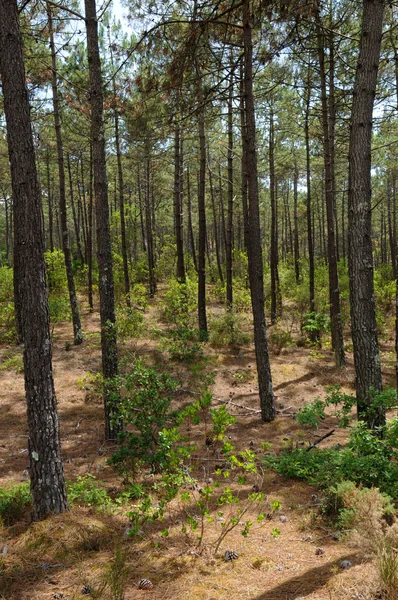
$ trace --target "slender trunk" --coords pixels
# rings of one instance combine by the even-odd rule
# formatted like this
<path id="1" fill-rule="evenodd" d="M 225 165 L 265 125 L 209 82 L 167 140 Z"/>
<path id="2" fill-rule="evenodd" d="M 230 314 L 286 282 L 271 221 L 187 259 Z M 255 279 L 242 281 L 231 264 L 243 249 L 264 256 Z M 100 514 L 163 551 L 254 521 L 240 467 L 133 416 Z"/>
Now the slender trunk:
<path id="1" fill-rule="evenodd" d="M 94 191 L 93 186 L 93 176 L 94 178 L 93 167 L 92 144 L 90 142 L 90 164 L 89 187 L 89 199 L 88 222 L 88 234 L 87 239 L 88 253 L 87 251 L 88 259 L 88 300 L 90 311 L 91 313 L 94 307 L 93 300 L 93 230 L 93 219 L 94 215 L 93 206 Z"/>
<path id="2" fill-rule="evenodd" d="M 382 390 L 382 379 L 376 322 L 373 275 L 373 262 L 371 236 L 371 147 L 373 106 L 376 88 L 382 33 L 384 5 L 384 0 L 364 0 L 359 54 L 354 87 L 351 124 L 349 159 L 349 190 L 348 194 L 349 228 L 349 263 L 351 319 L 355 369 L 358 417 L 366 421 L 369 427 L 373 428 L 385 425 L 385 413 L 382 407 L 368 411 L 374 394 Z"/>
<path id="3" fill-rule="evenodd" d="M 176 274 L 178 282 L 185 283 L 186 279 L 185 271 L 184 256 L 183 222 L 183 207 L 182 184 L 181 146 L 180 128 L 177 124 L 175 128 L 174 153 L 175 162 L 174 167 L 174 210 L 175 232 L 177 256 L 177 269 Z"/>
<path id="4" fill-rule="evenodd" d="M 140 171 L 140 167 L 138 167 L 137 180 L 138 196 L 139 204 L 140 224 L 141 228 L 142 248 L 144 253 L 148 252 L 147 251 L 147 246 L 145 230 L 144 215 L 144 210 L 142 198 L 142 191 Z"/>
<path id="5" fill-rule="evenodd" d="M 270 174 L 270 193 L 271 215 L 271 245 L 270 256 L 271 278 L 271 323 L 275 324 L 278 318 L 281 317 L 280 308 L 281 304 L 280 299 L 280 288 L 278 266 L 278 228 L 277 205 L 277 185 L 275 179 L 274 149 L 275 145 L 274 134 L 274 128 L 273 111 L 271 107 L 270 116 L 269 158 Z"/>
<path id="6" fill-rule="evenodd" d="M 83 263 L 84 261 L 82 249 L 81 244 L 80 233 L 80 229 L 78 219 L 76 212 L 74 197 L 73 182 L 71 171 L 70 157 L 67 153 L 67 163 L 69 182 L 69 188 L 73 219 L 76 241 L 78 256 L 79 260 Z M 64 193 L 65 191 L 65 175 L 64 177 Z M 61 229 L 62 227 L 62 215 L 61 217 Z M 66 192 L 65 197 L 66 199 Z"/>
<path id="7" fill-rule="evenodd" d="M 82 343 L 83 339 L 79 310 L 74 281 L 72 262 L 69 239 L 67 220 L 64 157 L 61 127 L 57 80 L 57 68 L 52 15 L 49 4 L 47 4 L 47 12 L 49 29 L 52 66 L 52 83 L 53 103 L 54 121 L 56 137 L 59 181 L 59 201 L 60 219 L 62 234 L 62 246 L 64 257 L 68 286 L 70 304 L 71 308 L 74 337 L 74 344 L 78 345 Z"/>
<path id="8" fill-rule="evenodd" d="M 323 143 L 324 162 L 326 186 L 325 190 L 327 221 L 327 249 L 329 276 L 329 293 L 331 328 L 332 344 L 335 355 L 335 363 L 338 368 L 346 365 L 345 359 L 343 331 L 340 302 L 340 298 L 335 233 L 335 214 L 334 165 L 332 143 L 330 132 L 326 84 L 325 60 L 323 40 L 318 4 L 318 0 L 315 0 L 317 40 L 320 72 L 322 113 Z"/>
<path id="9" fill-rule="evenodd" d="M 198 110 L 198 131 L 199 135 L 200 161 L 198 193 L 199 231 L 198 256 L 198 316 L 199 330 L 201 339 L 206 340 L 208 335 L 206 308 L 206 268 L 205 264 L 206 244 L 206 221 L 205 198 L 206 155 L 205 118 L 203 101 L 202 80 L 198 59 L 195 60 L 197 79 L 197 93 L 199 109 Z"/>
<path id="10" fill-rule="evenodd" d="M 114 114 L 115 140 L 117 163 L 119 194 L 120 229 L 121 237 L 121 245 L 123 264 L 124 288 L 127 307 L 131 307 L 130 290 L 130 281 L 128 261 L 125 215 L 124 188 L 124 184 L 122 162 L 119 127 L 119 115 L 117 105 L 117 101 L 115 80 L 113 77 Z"/>
<path id="11" fill-rule="evenodd" d="M 195 239 L 193 231 L 192 216 L 191 186 L 190 179 L 190 172 L 189 165 L 187 165 L 187 201 L 188 223 L 188 233 L 189 245 L 195 269 L 198 273 L 198 267 L 195 248 Z"/>
<path id="12" fill-rule="evenodd" d="M 228 153 L 227 157 L 228 171 L 228 209 L 227 216 L 226 239 L 226 301 L 228 310 L 232 310 L 233 306 L 233 218 L 234 189 L 233 184 L 233 99 L 233 82 L 234 74 L 231 68 L 228 101 Z M 220 192 L 221 195 L 221 187 Z"/>
<path id="13" fill-rule="evenodd" d="M 145 211 L 146 233 L 147 246 L 148 264 L 149 275 L 150 295 L 152 298 L 156 293 L 156 283 L 154 267 L 154 255 L 153 232 L 151 205 L 151 196 L 150 177 L 151 163 L 149 155 L 149 151 L 147 148 L 145 191 Z"/>
<path id="14" fill-rule="evenodd" d="M 28 442 L 33 509 L 32 516 L 34 520 L 42 519 L 51 513 L 60 513 L 68 509 L 61 452 L 59 426 L 52 370 L 52 358 L 44 254 L 44 234 L 41 211 L 41 198 L 36 169 L 22 49 L 22 42 L 19 25 L 17 3 L 13 0 L 0 0 L 0 67 L 11 171 L 14 207 L 15 230 L 14 239 L 17 264 L 17 282 L 18 294 L 21 302 L 20 321 L 24 343 L 24 368 L 29 438 Z"/>
<path id="15" fill-rule="evenodd" d="M 297 163 L 295 163 L 294 173 L 293 192 L 293 199 L 294 207 L 293 205 L 294 218 L 294 257 L 295 275 L 296 283 L 299 284 L 300 280 L 300 253 L 299 244 L 298 221 L 298 181 L 299 175 Z"/>
<path id="16" fill-rule="evenodd" d="M 95 0 L 85 0 L 85 8 L 88 61 L 89 66 L 93 156 L 94 168 L 94 185 L 96 204 L 97 247 L 99 278 L 101 333 L 102 357 L 102 366 L 104 381 L 105 439 L 114 439 L 121 430 L 121 424 L 114 398 L 116 394 L 112 392 L 113 382 L 118 373 L 118 365 L 113 272 L 109 212 L 107 176 L 106 169 L 105 138 L 103 108 L 103 90 L 98 39 L 98 25 Z"/>
<path id="17" fill-rule="evenodd" d="M 315 275 L 314 254 L 313 231 L 313 226 L 311 194 L 311 164 L 310 149 L 309 126 L 310 107 L 311 95 L 311 71 L 309 66 L 308 71 L 305 119 L 305 134 L 306 156 L 306 180 L 307 184 L 306 205 L 307 227 L 307 236 L 309 267 L 309 311 L 313 314 L 315 311 Z"/>
<path id="18" fill-rule="evenodd" d="M 48 207 L 49 221 L 49 233 L 50 251 L 53 252 L 54 250 L 54 246 L 53 223 L 53 207 L 51 183 L 50 172 L 50 156 L 48 148 L 46 154 L 46 162 L 47 184 Z"/>
<path id="19" fill-rule="evenodd" d="M 256 131 L 253 88 L 253 55 L 252 30 L 249 0 L 244 0 L 243 5 L 244 76 L 244 100 L 246 121 L 244 150 L 246 155 L 245 165 L 247 174 L 248 192 L 248 220 L 250 228 L 250 234 L 247 239 L 249 276 L 254 325 L 254 335 L 261 413 L 262 421 L 269 422 L 275 418 L 275 412 L 274 397 L 269 358 L 264 307 L 263 261 L 262 256 L 260 228 L 256 141 Z"/>
<path id="20" fill-rule="evenodd" d="M 216 256 L 217 267 L 220 281 L 223 283 L 224 279 L 221 263 L 220 254 L 220 248 L 218 232 L 218 221 L 216 209 L 215 193 L 214 189 L 213 180 L 209 156 L 208 159 L 208 164 L 209 180 L 210 192 L 212 207 L 213 217 L 214 233 L 214 237 Z"/>

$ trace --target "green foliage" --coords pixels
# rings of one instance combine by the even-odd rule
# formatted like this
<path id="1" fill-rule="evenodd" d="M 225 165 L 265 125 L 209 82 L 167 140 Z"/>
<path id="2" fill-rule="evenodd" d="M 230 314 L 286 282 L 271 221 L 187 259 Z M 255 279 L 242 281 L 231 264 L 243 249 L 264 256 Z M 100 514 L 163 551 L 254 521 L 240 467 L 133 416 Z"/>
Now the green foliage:
<path id="1" fill-rule="evenodd" d="M 62 250 L 55 250 L 52 252 L 48 249 L 44 255 L 46 264 L 47 272 L 48 287 L 51 295 L 52 294 L 57 296 L 66 294 L 68 291 L 64 257 Z"/>
<path id="2" fill-rule="evenodd" d="M 67 297 L 63 296 L 59 297 L 52 294 L 50 294 L 48 302 L 49 306 L 50 321 L 53 327 L 58 323 L 62 321 L 71 319 L 71 311 L 69 302 Z"/>
<path id="3" fill-rule="evenodd" d="M 168 283 L 166 292 L 162 304 L 162 316 L 167 322 L 177 326 L 188 326 L 192 317 L 196 313 L 197 293 L 197 286 L 191 281 L 187 279 L 185 284 L 180 283 L 175 279 L 171 279 Z"/>
<path id="4" fill-rule="evenodd" d="M 322 505 L 322 512 L 329 517 L 333 518 L 341 529 L 345 530 L 354 528 L 360 519 L 358 508 L 363 506 L 368 500 L 371 493 L 373 497 L 377 495 L 377 502 L 383 517 L 394 515 L 395 509 L 390 497 L 386 494 L 380 493 L 375 493 L 375 488 L 358 487 L 353 481 L 342 481 L 329 488 L 328 493 Z"/>
<path id="5" fill-rule="evenodd" d="M 276 353 L 279 353 L 282 349 L 287 347 L 292 346 L 293 342 L 291 331 L 283 327 L 279 323 L 274 325 L 268 329 L 268 341 L 271 346 Z"/>
<path id="6" fill-rule="evenodd" d="M 176 388 L 176 383 L 164 372 L 159 374 L 153 369 L 146 366 L 138 359 L 134 364 L 130 373 L 117 377 L 113 384 L 115 399 L 119 408 L 119 415 L 127 428 L 120 436 L 122 444 L 118 451 L 113 455 L 110 462 L 120 470 L 126 478 L 135 474 L 142 464 L 150 465 L 152 470 L 157 471 L 162 468 L 167 469 L 170 465 L 170 449 L 172 442 L 173 432 L 166 432 L 165 426 L 174 420 L 170 407 L 173 392 Z M 128 425 L 133 428 L 127 430 Z"/>
<path id="7" fill-rule="evenodd" d="M 223 315 L 217 318 L 213 318 L 210 323 L 210 341 L 213 346 L 218 347 L 233 345 L 240 345 L 250 343 L 250 335 L 243 332 L 242 328 L 243 322 L 242 318 L 237 315 L 236 313 L 226 310 Z"/>
<path id="8" fill-rule="evenodd" d="M 396 288 L 396 284 L 394 279 L 391 265 L 383 265 L 374 271 L 374 288 L 376 305 L 379 311 L 383 314 L 390 312 L 392 310 L 395 303 Z"/>
<path id="9" fill-rule="evenodd" d="M 318 313 L 310 312 L 305 315 L 303 324 L 302 329 L 313 337 L 320 338 L 323 333 L 329 331 L 330 327 L 330 320 L 328 316 L 323 313 Z"/>
<path id="10" fill-rule="evenodd" d="M 116 320 L 117 336 L 118 340 L 136 339 L 142 334 L 144 327 L 144 317 L 139 311 L 128 307 L 116 309 Z"/>
<path id="11" fill-rule="evenodd" d="M 23 357 L 21 354 L 17 354 L 4 359 L 0 366 L 0 370 L 12 370 L 18 373 L 23 373 L 24 369 Z"/>
<path id="12" fill-rule="evenodd" d="M 17 333 L 15 325 L 14 300 L 13 281 L 13 270 L 6 267 L 0 267 L 0 341 L 7 343 L 11 343 L 17 341 Z"/>
<path id="13" fill-rule="evenodd" d="M 157 262 L 155 271 L 156 279 L 160 281 L 163 280 L 170 280 L 175 277 L 177 250 L 174 236 L 165 235 L 161 247 L 161 251 Z"/>
<path id="14" fill-rule="evenodd" d="M 69 502 L 73 504 L 74 503 L 81 505 L 94 506 L 104 508 L 111 505 L 112 501 L 104 487 L 100 484 L 92 474 L 88 473 L 83 476 L 78 476 L 75 482 L 67 482 L 67 490 Z"/>
<path id="15" fill-rule="evenodd" d="M 17 486 L 13 485 L 0 488 L 0 519 L 5 526 L 10 526 L 20 519 L 24 514 L 26 509 L 31 503 L 31 497 L 29 483 L 23 483 Z"/>
<path id="16" fill-rule="evenodd" d="M 149 297 L 148 292 L 146 288 L 143 284 L 139 283 L 135 283 L 132 287 L 130 295 L 131 304 L 144 312 L 148 308 L 149 302 Z"/>
<path id="17" fill-rule="evenodd" d="M 168 333 L 168 338 L 164 340 L 163 345 L 173 360 L 189 362 L 202 356 L 202 346 L 199 339 L 199 334 L 198 330 L 191 329 L 187 326 L 182 324 L 175 329 L 170 329 Z"/>
<path id="18" fill-rule="evenodd" d="M 312 402 L 304 405 L 297 413 L 296 419 L 299 424 L 303 426 L 308 426 L 314 428 L 318 428 L 320 423 L 325 417 L 325 403 L 318 398 Z"/>
<path id="19" fill-rule="evenodd" d="M 398 430 L 397 419 L 393 419 L 387 425 L 384 439 L 377 437 L 361 422 L 352 430 L 347 446 L 342 449 L 329 448 L 322 450 L 315 448 L 309 452 L 304 449 L 296 450 L 290 453 L 283 453 L 277 457 L 266 457 L 265 462 L 280 473 L 290 477 L 302 479 L 320 487 L 328 487 L 342 481 L 347 480 L 366 487 L 376 487 L 393 498 L 398 498 Z"/>

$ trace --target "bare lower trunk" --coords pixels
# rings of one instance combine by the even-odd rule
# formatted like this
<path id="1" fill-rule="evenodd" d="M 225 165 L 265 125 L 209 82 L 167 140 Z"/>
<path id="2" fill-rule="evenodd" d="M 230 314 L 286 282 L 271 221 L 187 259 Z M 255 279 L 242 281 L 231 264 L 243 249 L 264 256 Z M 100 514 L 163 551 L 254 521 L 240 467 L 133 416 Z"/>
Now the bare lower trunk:
<path id="1" fill-rule="evenodd" d="M 52 370 L 52 359 L 44 253 L 44 231 L 42 226 L 41 197 L 37 176 L 24 68 L 17 4 L 12 0 L 0 0 L 0 65 L 11 169 L 14 207 L 15 231 L 14 239 L 17 264 L 17 285 L 20 302 L 20 321 L 24 344 L 24 367 L 29 437 L 29 456 L 31 487 L 33 502 L 33 520 L 41 519 L 52 513 L 59 513 L 68 509 L 61 453 L 59 426 Z"/>

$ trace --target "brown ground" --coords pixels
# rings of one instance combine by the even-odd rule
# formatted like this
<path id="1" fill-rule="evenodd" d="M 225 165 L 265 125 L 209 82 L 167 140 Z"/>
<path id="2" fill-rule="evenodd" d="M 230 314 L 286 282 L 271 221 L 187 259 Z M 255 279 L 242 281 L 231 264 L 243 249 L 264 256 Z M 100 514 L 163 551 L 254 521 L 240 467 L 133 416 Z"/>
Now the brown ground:
<path id="1" fill-rule="evenodd" d="M 123 535 L 128 523 L 125 510 L 107 513 L 84 507 L 74 507 L 70 513 L 31 525 L 27 514 L 26 521 L 0 531 L 0 598 L 33 600 L 54 598 L 75 599 L 87 597 L 81 594 L 83 585 L 90 583 L 97 587 L 120 549 L 125 554 L 124 565 L 127 569 L 125 599 L 180 600 L 374 600 L 377 596 L 371 591 L 377 587 L 374 565 L 366 562 L 358 549 L 336 539 L 332 531 L 319 521 L 312 497 L 315 490 L 304 484 L 266 472 L 262 488 L 269 500 L 278 499 L 283 507 L 271 520 L 255 526 L 247 539 L 234 532 L 226 539 L 215 559 L 205 541 L 203 550 L 198 551 L 191 540 L 182 534 L 178 516 L 181 507 L 176 504 L 166 523 L 155 523 L 145 529 L 146 535 L 138 541 Z M 249 345 L 231 350 L 208 349 L 210 368 L 215 369 L 214 405 L 228 402 L 228 409 L 238 417 L 230 431 L 231 441 L 240 449 L 251 447 L 260 451 L 260 443 L 265 441 L 273 443 L 273 450 L 284 445 L 313 441 L 333 427 L 333 418 L 327 419 L 318 432 L 301 430 L 292 416 L 303 403 L 323 394 L 324 386 L 339 382 L 347 392 L 353 390 L 352 356 L 347 368 L 338 373 L 334 368 L 330 351 L 291 347 L 272 357 L 272 369 L 279 416 L 272 424 L 264 425 L 259 417 L 253 348 Z M 105 461 L 113 449 L 103 443 L 102 407 L 94 396 L 77 384 L 87 373 L 100 371 L 99 326 L 98 314 L 83 313 L 83 321 L 86 337 L 82 346 L 65 350 L 65 342 L 71 340 L 70 323 L 63 323 L 56 328 L 54 342 L 54 373 L 59 407 L 66 478 L 72 479 L 89 472 L 105 482 L 111 492 L 121 485 Z M 22 374 L 9 369 L 0 371 L 0 485 L 27 480 L 27 434 Z M 164 360 L 153 340 L 141 339 L 132 346 L 126 345 L 122 351 L 151 356 L 155 361 Z M 239 559 L 229 564 L 221 560 L 226 549 L 237 550 Z M 0 362 L 19 352 L 15 347 L 1 347 Z M 155 586 L 150 590 L 137 590 L 137 582 L 143 578 L 150 579 Z M 344 433 L 338 432 L 321 445 L 334 444 L 343 439 Z M 393 366 L 385 360 L 385 378 L 393 378 Z M 391 341 L 382 348 L 385 359 L 391 359 Z M 219 523 L 209 526 L 208 541 L 216 535 Z M 203 465 L 212 452 L 204 447 L 200 455 Z M 349 560 L 353 565 L 347 571 L 340 567 L 341 560 Z M 120 598 L 107 589 L 102 598 Z M 169 526 L 169 536 L 165 539 L 159 532 Z M 200 436 L 204 431 L 200 427 L 191 434 Z M 276 527 L 281 534 L 275 538 L 271 533 Z M 181 395 L 181 403 L 188 401 L 190 395 Z M 197 476 L 203 479 L 205 470 L 198 469 Z M 316 548 L 322 548 L 323 554 L 316 555 Z"/>

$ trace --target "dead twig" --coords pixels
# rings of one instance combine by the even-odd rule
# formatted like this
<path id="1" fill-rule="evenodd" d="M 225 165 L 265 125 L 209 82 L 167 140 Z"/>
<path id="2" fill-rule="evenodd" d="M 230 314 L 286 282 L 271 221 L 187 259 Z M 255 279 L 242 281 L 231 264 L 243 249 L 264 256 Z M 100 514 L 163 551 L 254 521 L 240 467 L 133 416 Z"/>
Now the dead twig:
<path id="1" fill-rule="evenodd" d="M 322 441 L 327 438 L 331 436 L 335 431 L 335 429 L 332 429 L 332 430 L 328 432 L 322 436 L 317 440 L 311 444 L 310 445 L 306 450 L 307 452 L 314 448 L 317 445 Z"/>

